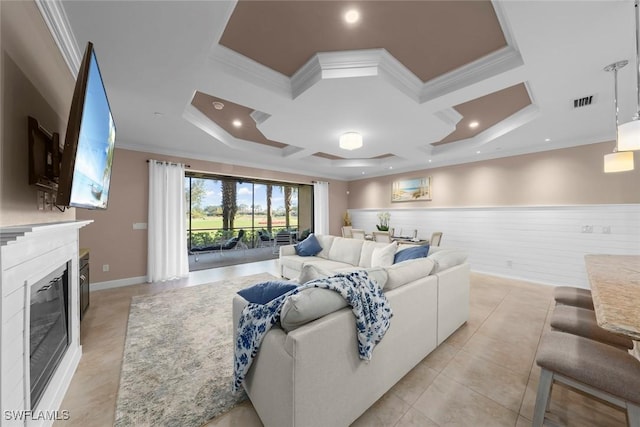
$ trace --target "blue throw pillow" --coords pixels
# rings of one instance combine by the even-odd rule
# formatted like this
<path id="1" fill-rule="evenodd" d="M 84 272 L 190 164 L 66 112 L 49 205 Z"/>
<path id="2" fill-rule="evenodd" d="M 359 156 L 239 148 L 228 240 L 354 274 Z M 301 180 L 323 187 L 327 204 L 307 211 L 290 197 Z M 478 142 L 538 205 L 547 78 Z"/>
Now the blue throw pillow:
<path id="1" fill-rule="evenodd" d="M 248 288 L 243 289 L 237 292 L 241 296 L 248 301 L 252 303 L 265 304 L 297 287 L 297 283 L 282 281 L 269 281 L 267 282 L 259 283 Z"/>
<path id="2" fill-rule="evenodd" d="M 394 257 L 394 264 L 404 261 L 417 258 L 426 257 L 428 253 L 429 249 L 429 245 L 420 246 L 412 247 L 398 251 Z"/>
<path id="3" fill-rule="evenodd" d="M 314 234 L 310 234 L 306 239 L 296 245 L 295 246 L 296 254 L 300 256 L 314 256 L 323 250 Z"/>

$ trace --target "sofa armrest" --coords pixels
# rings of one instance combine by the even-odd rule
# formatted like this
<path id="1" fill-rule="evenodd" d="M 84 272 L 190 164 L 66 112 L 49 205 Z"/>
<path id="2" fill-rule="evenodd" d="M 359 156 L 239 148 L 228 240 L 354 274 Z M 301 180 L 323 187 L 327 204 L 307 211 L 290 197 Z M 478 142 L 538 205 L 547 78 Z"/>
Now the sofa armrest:
<path id="1" fill-rule="evenodd" d="M 237 294 L 233 297 L 232 308 L 232 316 L 233 342 L 235 346 L 237 335 L 237 326 L 241 315 L 244 308 L 248 305 L 248 301 L 241 296 Z"/>
<path id="2" fill-rule="evenodd" d="M 439 345 L 469 319 L 470 276 L 470 265 L 465 262 L 435 274 L 438 279 L 438 304 L 437 341 Z"/>
<path id="3" fill-rule="evenodd" d="M 295 246 L 296 245 L 285 245 L 279 247 L 279 256 L 280 258 L 284 256 L 296 255 Z"/>

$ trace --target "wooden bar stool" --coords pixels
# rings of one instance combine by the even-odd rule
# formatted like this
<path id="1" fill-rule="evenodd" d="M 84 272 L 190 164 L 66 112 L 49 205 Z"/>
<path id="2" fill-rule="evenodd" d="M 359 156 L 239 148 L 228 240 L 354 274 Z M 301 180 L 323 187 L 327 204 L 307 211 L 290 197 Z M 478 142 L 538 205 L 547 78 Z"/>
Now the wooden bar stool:
<path id="1" fill-rule="evenodd" d="M 608 345 L 582 337 L 558 331 L 550 331 L 543 334 L 535 362 L 541 367 L 541 373 L 536 400 L 532 426 L 539 427 L 543 425 L 551 394 L 553 383 L 558 382 L 620 407 L 626 410 L 628 427 L 640 427 L 640 361 L 624 351 Z"/>
<path id="2" fill-rule="evenodd" d="M 594 311 L 583 308 L 565 305 L 559 305 L 554 308 L 550 323 L 551 328 L 598 341 L 607 344 L 617 347 L 624 350 L 628 350 L 633 348 L 633 341 L 625 336 L 610 332 L 598 326 L 596 316 Z"/>
<path id="3" fill-rule="evenodd" d="M 573 306 L 594 310 L 594 307 L 591 292 L 590 290 L 575 287 L 563 286 L 559 286 L 554 289 L 554 298 L 557 304 Z"/>

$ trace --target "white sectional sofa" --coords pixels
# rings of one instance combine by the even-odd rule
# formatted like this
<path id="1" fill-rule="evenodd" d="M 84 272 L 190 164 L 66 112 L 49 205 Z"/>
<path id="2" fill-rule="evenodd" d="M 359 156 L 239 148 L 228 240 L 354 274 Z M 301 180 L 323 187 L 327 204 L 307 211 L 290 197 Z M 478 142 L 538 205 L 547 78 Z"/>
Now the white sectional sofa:
<path id="1" fill-rule="evenodd" d="M 273 327 L 266 335 L 245 381 L 244 387 L 265 427 L 279 427 L 294 426 L 303 427 L 347 426 L 355 420 L 406 374 L 468 319 L 469 307 L 469 267 L 464 253 L 453 249 L 431 248 L 429 256 L 382 267 L 387 279 L 383 289 L 394 313 L 389 330 L 374 350 L 372 359 L 367 362 L 359 359 L 354 318 L 348 306 L 300 326 L 292 327 Z M 280 264 L 283 277 L 292 279 L 298 277 L 305 265 L 314 265 L 320 270 L 340 271 L 375 267 L 380 252 L 387 244 L 330 236 L 316 236 L 323 249 L 314 257 L 299 257 L 292 245 L 280 248 Z M 242 297 L 236 296 L 233 303 L 234 325 L 238 322 L 242 310 L 247 303 Z M 380 277 L 380 267 L 372 276 Z M 286 324 L 284 307 L 282 325 Z"/>

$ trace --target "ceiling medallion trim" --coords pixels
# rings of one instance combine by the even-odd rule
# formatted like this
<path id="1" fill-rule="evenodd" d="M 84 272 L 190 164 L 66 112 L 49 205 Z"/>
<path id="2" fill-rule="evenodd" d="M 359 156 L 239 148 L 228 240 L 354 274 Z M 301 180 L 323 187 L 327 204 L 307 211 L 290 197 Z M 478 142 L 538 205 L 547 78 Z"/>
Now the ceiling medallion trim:
<path id="1" fill-rule="evenodd" d="M 37 6 L 69 69 L 74 79 L 78 72 L 82 56 L 76 39 L 69 22 L 65 11 L 62 2 L 58 0 L 34 0 Z"/>

